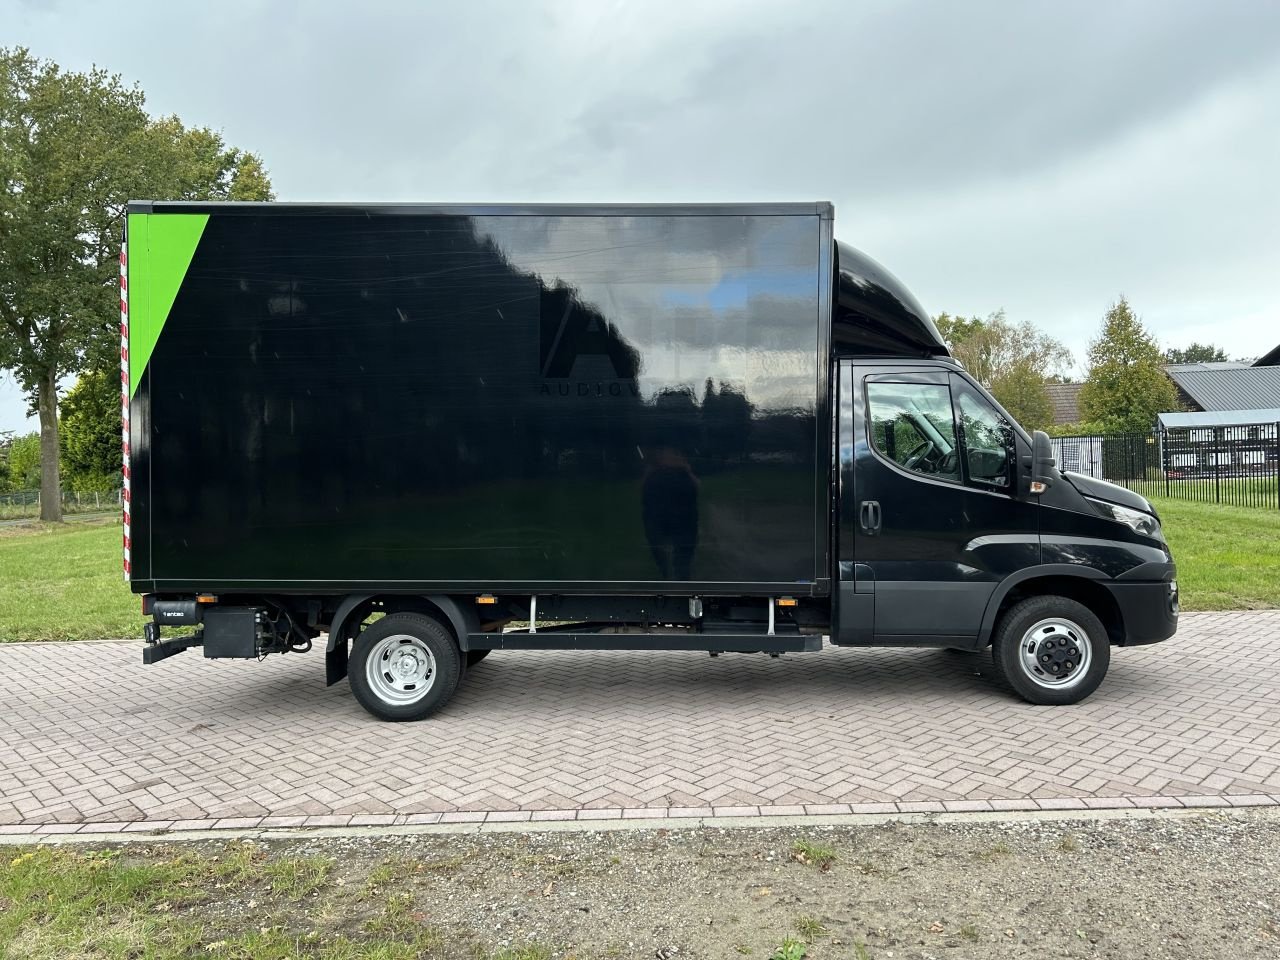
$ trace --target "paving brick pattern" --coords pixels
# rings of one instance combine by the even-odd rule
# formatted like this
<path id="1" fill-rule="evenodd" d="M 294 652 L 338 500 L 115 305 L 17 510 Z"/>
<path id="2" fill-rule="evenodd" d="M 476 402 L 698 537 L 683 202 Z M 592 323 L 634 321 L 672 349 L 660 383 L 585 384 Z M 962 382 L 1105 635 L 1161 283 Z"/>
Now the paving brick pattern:
<path id="1" fill-rule="evenodd" d="M 275 656 L 264 662 L 208 661 L 192 651 L 150 668 L 140 665 L 141 642 L 0 645 L 0 832 L 278 826 L 331 826 L 528 820 L 779 815 L 1280 803 L 1280 612 L 1186 615 L 1178 638 L 1158 646 L 1114 651 L 1110 676 L 1089 702 L 1072 708 L 1031 707 L 993 685 L 985 658 L 927 650 L 828 650 L 772 660 L 764 656 L 561 652 L 496 653 L 472 670 L 450 705 L 434 719 L 414 724 L 377 723 L 358 707 L 345 684 L 325 689 L 320 654 Z"/>

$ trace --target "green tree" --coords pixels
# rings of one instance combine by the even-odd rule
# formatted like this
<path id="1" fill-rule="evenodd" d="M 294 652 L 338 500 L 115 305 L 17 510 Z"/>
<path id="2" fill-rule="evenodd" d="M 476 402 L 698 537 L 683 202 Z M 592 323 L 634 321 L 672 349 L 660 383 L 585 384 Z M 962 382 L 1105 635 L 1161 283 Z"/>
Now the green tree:
<path id="1" fill-rule="evenodd" d="M 1147 433 L 1152 430 L 1158 413 L 1178 410 L 1177 394 L 1173 384 L 1164 371 L 1165 358 L 1158 345 L 1122 296 L 1107 313 L 1098 337 L 1090 343 L 1088 376 L 1080 394 L 1080 409 L 1085 420 L 1101 425 L 1108 432 L 1128 432 Z"/>
<path id="2" fill-rule="evenodd" d="M 944 312 L 934 319 L 953 355 L 975 379 L 982 383 L 1016 420 L 1028 429 L 1043 429 L 1052 423 L 1053 407 L 1045 387 L 1052 377 L 1060 379 L 1073 362 L 1071 354 L 1061 343 L 1039 330 L 1029 322 L 1010 323 L 1001 309 L 985 318 L 953 316 Z"/>
<path id="3" fill-rule="evenodd" d="M 0 431 L 0 493 L 13 489 L 10 480 L 9 449 L 13 439 L 13 431 Z"/>
<path id="4" fill-rule="evenodd" d="M 8 447 L 8 464 L 9 484 L 10 490 L 29 490 L 38 486 L 40 477 L 40 462 L 41 438 L 37 432 L 13 438 Z"/>
<path id="5" fill-rule="evenodd" d="M 992 393 L 1012 416 L 1028 430 L 1044 430 L 1053 424 L 1054 407 L 1046 387 L 1046 378 L 1030 364 L 1019 364 L 1013 367 L 991 386 Z"/>
<path id="6" fill-rule="evenodd" d="M 1169 348 L 1165 350 L 1165 359 L 1167 363 L 1172 364 L 1222 362 L 1229 360 L 1226 352 L 1216 345 L 1193 342 L 1185 349 Z"/>
<path id="7" fill-rule="evenodd" d="M 61 468 L 64 486 L 77 492 L 97 492 L 113 490 L 120 485 L 122 461 L 121 435 L 120 382 L 118 373 L 92 367 L 84 372 L 62 401 L 60 423 Z"/>
<path id="8" fill-rule="evenodd" d="M 946 344 L 954 351 L 983 329 L 985 321 L 977 317 L 965 317 L 958 315 L 953 315 L 943 312 L 933 319 Z"/>
<path id="9" fill-rule="evenodd" d="M 146 114 L 143 92 L 104 71 L 62 72 L 55 63 L 34 59 L 25 48 L 0 48 L 0 368 L 11 370 L 40 417 L 42 520 L 60 520 L 58 381 L 92 364 L 111 370 L 118 362 L 118 250 L 128 199 L 270 199 L 270 184 L 260 158 L 225 145 L 215 130 L 185 128 L 175 116 L 155 119 Z"/>

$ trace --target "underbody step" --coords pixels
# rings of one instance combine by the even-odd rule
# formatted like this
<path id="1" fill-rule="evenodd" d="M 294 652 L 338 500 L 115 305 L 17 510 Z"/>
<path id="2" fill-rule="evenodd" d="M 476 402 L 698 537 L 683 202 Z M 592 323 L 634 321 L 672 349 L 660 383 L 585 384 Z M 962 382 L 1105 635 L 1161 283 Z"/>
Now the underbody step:
<path id="1" fill-rule="evenodd" d="M 159 662 L 195 646 L 203 644 L 203 632 L 197 632 L 193 635 L 171 638 L 148 644 L 143 648 L 143 665 L 149 665 Z"/>
<path id="2" fill-rule="evenodd" d="M 517 632 L 503 633 L 468 633 L 468 648 L 472 650 L 489 649 L 543 649 L 550 650 L 571 649 L 594 650 L 679 650 L 725 652 L 815 652 L 822 648 L 823 636 L 794 634 L 786 635 L 706 633 L 566 633 L 540 631 L 536 633 Z"/>

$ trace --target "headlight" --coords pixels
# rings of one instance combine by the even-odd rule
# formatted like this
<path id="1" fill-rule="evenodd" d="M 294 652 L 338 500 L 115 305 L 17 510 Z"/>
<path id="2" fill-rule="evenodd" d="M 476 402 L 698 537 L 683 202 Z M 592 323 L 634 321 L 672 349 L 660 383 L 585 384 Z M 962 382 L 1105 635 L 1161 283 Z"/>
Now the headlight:
<path id="1" fill-rule="evenodd" d="M 1126 524 L 1138 534 L 1164 542 L 1164 538 L 1159 520 L 1150 514 L 1103 501 L 1088 498 L 1090 503 L 1104 516 Z"/>

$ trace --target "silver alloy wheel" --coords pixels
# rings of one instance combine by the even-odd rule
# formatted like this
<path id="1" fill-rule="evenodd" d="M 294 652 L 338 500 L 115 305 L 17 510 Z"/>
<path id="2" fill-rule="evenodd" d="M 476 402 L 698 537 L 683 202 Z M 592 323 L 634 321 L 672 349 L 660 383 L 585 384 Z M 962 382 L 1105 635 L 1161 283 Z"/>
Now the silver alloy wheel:
<path id="1" fill-rule="evenodd" d="M 1019 663 L 1025 676 L 1037 685 L 1052 689 L 1066 689 L 1081 683 L 1087 674 L 1092 661 L 1092 645 L 1088 634 L 1075 622 L 1062 618 L 1048 618 L 1035 623 L 1024 634 L 1020 644 Z"/>
<path id="2" fill-rule="evenodd" d="M 436 662 L 433 654 L 421 639 L 405 634 L 396 634 L 380 640 L 370 652 L 366 662 L 366 676 L 371 691 L 380 699 L 390 704 L 405 705 L 417 702 L 433 687 L 436 676 Z"/>

